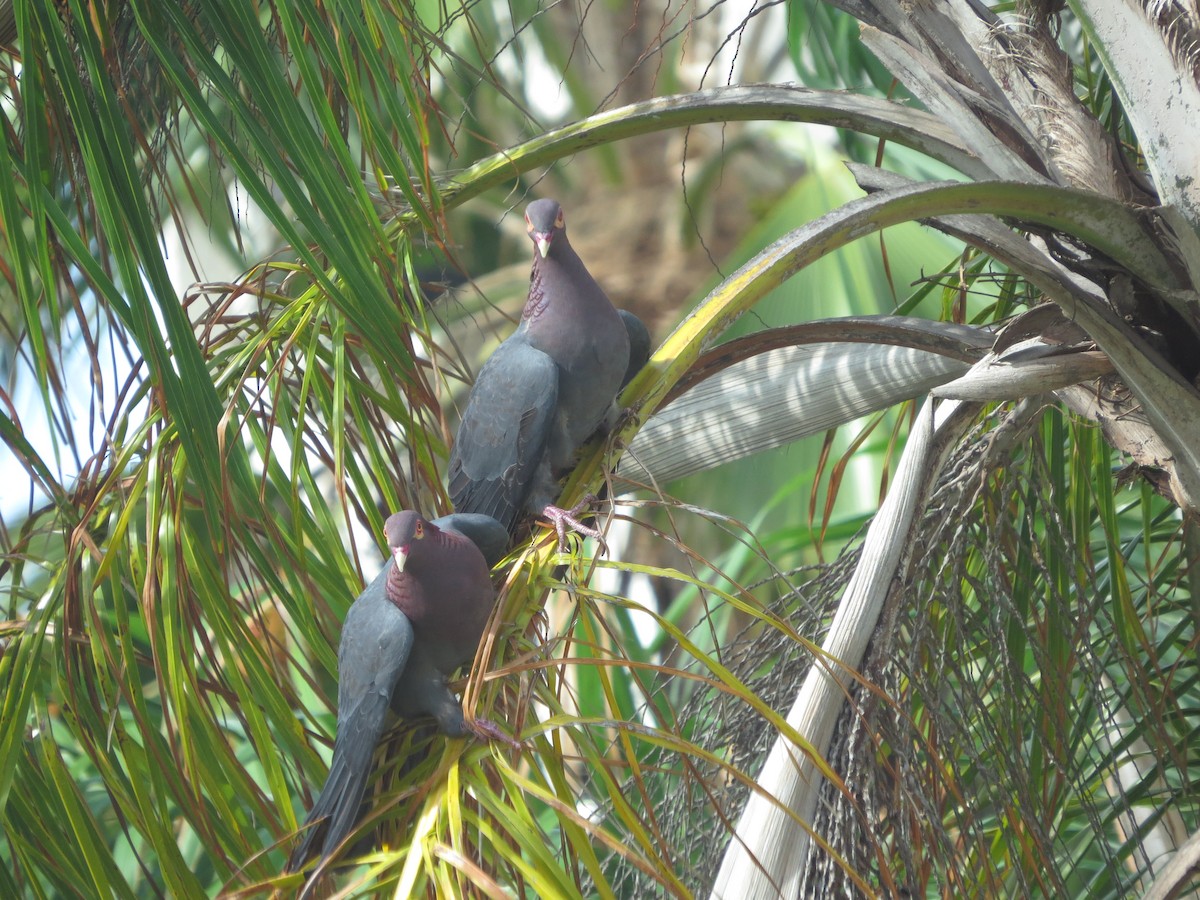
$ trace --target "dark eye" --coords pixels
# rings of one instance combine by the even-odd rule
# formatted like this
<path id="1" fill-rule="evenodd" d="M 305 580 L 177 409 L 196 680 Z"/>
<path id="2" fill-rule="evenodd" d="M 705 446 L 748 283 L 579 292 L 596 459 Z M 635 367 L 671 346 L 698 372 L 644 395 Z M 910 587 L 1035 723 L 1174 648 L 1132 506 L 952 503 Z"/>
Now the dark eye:
<path id="1" fill-rule="evenodd" d="M 415 526 L 414 535 L 417 539 L 422 539 L 424 536 L 424 528 L 422 523 L 418 522 Z"/>

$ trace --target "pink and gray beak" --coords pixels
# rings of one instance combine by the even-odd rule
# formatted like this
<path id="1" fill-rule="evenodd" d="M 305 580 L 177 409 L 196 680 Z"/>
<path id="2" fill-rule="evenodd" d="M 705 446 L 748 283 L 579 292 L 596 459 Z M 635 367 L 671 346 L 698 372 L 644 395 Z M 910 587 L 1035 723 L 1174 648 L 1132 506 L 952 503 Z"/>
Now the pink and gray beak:
<path id="1" fill-rule="evenodd" d="M 399 571 L 403 572 L 409 553 L 409 545 L 405 544 L 393 549 L 392 551 L 396 567 Z"/>
<path id="2" fill-rule="evenodd" d="M 552 237 L 552 233 L 538 232 L 533 232 L 533 238 L 542 259 L 546 257 L 549 249 Z"/>

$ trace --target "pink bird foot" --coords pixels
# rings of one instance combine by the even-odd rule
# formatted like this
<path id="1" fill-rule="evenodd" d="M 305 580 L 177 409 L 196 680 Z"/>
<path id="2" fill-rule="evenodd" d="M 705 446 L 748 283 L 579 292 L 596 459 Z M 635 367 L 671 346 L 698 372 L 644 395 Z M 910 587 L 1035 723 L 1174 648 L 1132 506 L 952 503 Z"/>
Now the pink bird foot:
<path id="1" fill-rule="evenodd" d="M 566 536 L 568 527 L 575 532 L 596 539 L 600 544 L 603 551 L 607 553 L 607 548 L 599 529 L 586 525 L 577 518 L 589 507 L 599 499 L 593 494 L 588 494 L 577 504 L 568 511 L 556 506 L 549 505 L 544 508 L 543 515 L 553 523 L 558 536 L 558 548 L 560 552 L 566 552 L 568 548 Z"/>
<path id="2" fill-rule="evenodd" d="M 502 731 L 497 724 L 487 719 L 481 718 L 474 718 L 467 723 L 468 730 L 477 737 L 485 741 L 495 741 L 505 744 L 513 749 L 520 750 L 525 749 L 525 745 Z"/>

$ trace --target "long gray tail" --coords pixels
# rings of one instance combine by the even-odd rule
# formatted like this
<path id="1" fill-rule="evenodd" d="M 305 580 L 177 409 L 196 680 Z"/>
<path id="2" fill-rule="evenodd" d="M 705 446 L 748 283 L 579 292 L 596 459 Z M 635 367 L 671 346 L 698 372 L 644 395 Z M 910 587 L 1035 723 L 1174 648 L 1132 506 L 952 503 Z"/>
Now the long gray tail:
<path id="1" fill-rule="evenodd" d="M 306 831 L 288 859 L 287 872 L 295 872 L 302 868 L 320 842 L 322 864 L 353 830 L 357 822 L 371 767 L 373 753 L 379 741 L 387 711 L 386 696 L 375 693 L 365 699 L 346 721 L 340 723 L 328 777 L 320 795 L 305 820 Z"/>

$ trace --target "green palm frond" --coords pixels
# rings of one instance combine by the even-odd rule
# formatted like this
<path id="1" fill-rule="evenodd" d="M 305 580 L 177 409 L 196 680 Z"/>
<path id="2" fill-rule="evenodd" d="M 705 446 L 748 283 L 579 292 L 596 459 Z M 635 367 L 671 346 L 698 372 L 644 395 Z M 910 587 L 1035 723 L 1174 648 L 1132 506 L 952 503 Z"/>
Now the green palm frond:
<path id="1" fill-rule="evenodd" d="M 399 507 L 446 511 L 442 471 L 464 385 L 524 296 L 525 250 L 507 212 L 536 190 L 588 194 L 614 247 L 592 255 L 616 283 L 650 284 L 660 346 L 621 398 L 632 410 L 617 433 L 586 447 L 562 497 L 608 491 L 612 553 L 558 552 L 540 529 L 496 570 L 501 603 L 462 689 L 466 711 L 504 721 L 524 750 L 432 737 L 405 722 L 388 734 L 362 831 L 372 849 L 330 877 L 342 891 L 447 896 L 693 896 L 710 892 L 726 854 L 748 844 L 739 817 L 763 840 L 746 895 L 776 842 L 799 848 L 786 875 L 811 891 L 1121 896 L 1146 888 L 1198 819 L 1192 784 L 1196 541 L 1185 510 L 1196 495 L 1195 389 L 1169 352 L 1194 324 L 1194 185 L 1172 180 L 1172 121 L 1151 115 L 1101 3 L 1072 2 L 1080 26 L 1053 34 L 1035 16 L 1022 34 L 966 3 L 945 3 L 958 17 L 873 2 L 804 3 L 727 22 L 719 5 L 687 15 L 529 4 L 229 2 L 83 4 L 14 3 L 0 166 L 0 438 L 28 480 L 0 506 L 0 894 L 262 895 L 299 886 L 282 863 L 325 769 L 334 726 L 337 627 L 372 568 L 384 515 Z M 1026 400 L 963 407 L 919 472 L 912 459 L 940 400 L 899 407 L 983 358 L 994 321 L 1047 297 L 1082 323 L 1119 375 Z M 802 759 L 817 787 L 791 808 L 761 767 L 775 753 Z M 846 155 L 899 168 L 843 170 L 823 137 L 797 137 L 801 123 L 835 126 Z M 753 408 L 759 393 L 785 397 L 721 442 L 722 401 Z M 787 714 L 804 682 L 824 682 L 819 729 Z M 972 26 L 998 43 L 993 57 L 954 55 L 979 43 L 949 29 Z M 847 636 L 838 619 L 869 593 L 872 620 Z M 736 75 L 723 87 L 695 75 L 697 51 Z M 1118 155 L 1064 153 L 1072 128 Z M 737 81 L 775 79 L 788 59 L 810 87 Z M 1151 332 L 1146 310 L 1182 325 Z M 1154 181 L 1127 172 L 1141 151 Z M 1064 64 L 1035 67 L 1030 46 Z"/>

